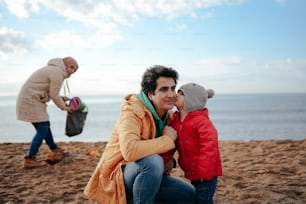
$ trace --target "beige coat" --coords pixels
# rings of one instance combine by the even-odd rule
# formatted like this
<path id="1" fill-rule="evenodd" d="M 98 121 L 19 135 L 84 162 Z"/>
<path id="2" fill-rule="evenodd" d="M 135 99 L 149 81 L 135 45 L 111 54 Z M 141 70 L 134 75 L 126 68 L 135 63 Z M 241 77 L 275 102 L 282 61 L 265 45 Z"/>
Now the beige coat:
<path id="1" fill-rule="evenodd" d="M 35 71 L 27 80 L 22 87 L 20 91 L 17 99 L 16 108 L 17 119 L 20 120 L 30 122 L 43 122 L 49 120 L 49 116 L 47 112 L 47 104 L 45 104 L 51 100 L 62 110 L 65 108 L 65 104 L 59 95 L 64 79 L 70 75 L 66 71 L 66 66 L 61 58 L 56 58 L 50 60 L 46 66 Z"/>
<path id="2" fill-rule="evenodd" d="M 154 121 L 151 113 L 135 95 L 128 95 L 123 102 L 121 106 L 121 114 L 116 124 L 109 141 L 97 166 L 84 191 L 85 195 L 101 204 L 118 203 L 122 204 L 126 203 L 126 197 L 122 171 L 121 166 L 125 164 L 142 158 L 149 155 L 163 153 L 175 148 L 175 144 L 169 137 L 165 135 L 155 138 L 155 133 L 156 131 Z"/>

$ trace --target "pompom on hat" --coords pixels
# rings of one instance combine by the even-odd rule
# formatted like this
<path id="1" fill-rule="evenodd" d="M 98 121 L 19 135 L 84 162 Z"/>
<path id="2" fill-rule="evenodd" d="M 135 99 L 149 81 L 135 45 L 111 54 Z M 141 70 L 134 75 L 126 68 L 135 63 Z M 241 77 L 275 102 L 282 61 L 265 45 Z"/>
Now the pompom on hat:
<path id="1" fill-rule="evenodd" d="M 214 95 L 214 90 L 210 89 L 207 89 L 207 90 L 202 86 L 198 84 L 194 83 L 188 83 L 184 85 L 183 85 L 178 89 L 183 92 L 185 97 L 184 105 L 184 109 L 189 112 L 191 112 L 197 110 L 202 110 L 204 109 L 206 105 L 207 99 L 212 98 Z"/>

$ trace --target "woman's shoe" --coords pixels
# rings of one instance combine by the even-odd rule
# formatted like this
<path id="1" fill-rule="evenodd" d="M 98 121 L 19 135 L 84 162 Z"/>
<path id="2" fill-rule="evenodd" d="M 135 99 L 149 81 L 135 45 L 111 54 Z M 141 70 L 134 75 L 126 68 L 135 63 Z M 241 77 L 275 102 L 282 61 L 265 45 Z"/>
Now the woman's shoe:
<path id="1" fill-rule="evenodd" d="M 37 161 L 36 157 L 34 156 L 25 156 L 24 159 L 23 168 L 25 169 L 29 169 L 33 168 L 42 167 L 46 165 L 46 163 L 45 162 Z"/>
<path id="2" fill-rule="evenodd" d="M 55 148 L 57 149 L 52 149 L 51 152 L 49 152 L 46 156 L 46 157 L 45 161 L 49 164 L 53 165 L 61 161 L 67 152 L 62 149 L 59 147 Z"/>

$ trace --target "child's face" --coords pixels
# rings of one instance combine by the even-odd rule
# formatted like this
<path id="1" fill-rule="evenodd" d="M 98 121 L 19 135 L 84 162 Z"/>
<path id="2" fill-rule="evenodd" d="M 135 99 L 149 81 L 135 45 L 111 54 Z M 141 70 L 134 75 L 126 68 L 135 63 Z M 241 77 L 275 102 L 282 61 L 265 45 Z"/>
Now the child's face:
<path id="1" fill-rule="evenodd" d="M 178 90 L 177 97 L 175 104 L 175 106 L 179 109 L 183 109 L 184 107 L 184 102 L 185 98 L 184 93 L 180 90 Z"/>

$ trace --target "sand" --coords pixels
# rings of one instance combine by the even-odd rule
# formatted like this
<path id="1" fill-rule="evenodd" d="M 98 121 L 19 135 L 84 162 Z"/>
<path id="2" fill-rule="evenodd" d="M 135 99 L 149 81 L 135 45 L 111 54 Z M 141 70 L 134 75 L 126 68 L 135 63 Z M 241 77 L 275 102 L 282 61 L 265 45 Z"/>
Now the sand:
<path id="1" fill-rule="evenodd" d="M 220 149 L 222 158 L 223 176 L 219 178 L 218 186 L 215 195 L 215 203 L 219 204 L 244 203 L 269 203 L 273 204 L 292 203 L 298 204 L 306 203 L 306 139 L 302 140 L 274 140 L 252 141 L 247 142 L 239 141 L 220 141 Z M 59 146 L 69 151 L 70 154 L 59 163 L 39 168 L 28 170 L 22 168 L 23 157 L 28 147 L 28 143 L 0 143 L 0 153 L 1 157 L 0 164 L 0 203 L 69 203 L 73 204 L 78 203 L 83 204 L 94 203 L 86 198 L 83 194 L 83 190 L 95 167 L 106 144 L 105 142 L 86 143 L 84 142 L 58 142 Z M 48 150 L 47 146 L 43 144 L 39 153 L 38 158 L 43 160 Z M 183 178 L 183 173 L 179 167 L 172 171 L 172 175 Z"/>

